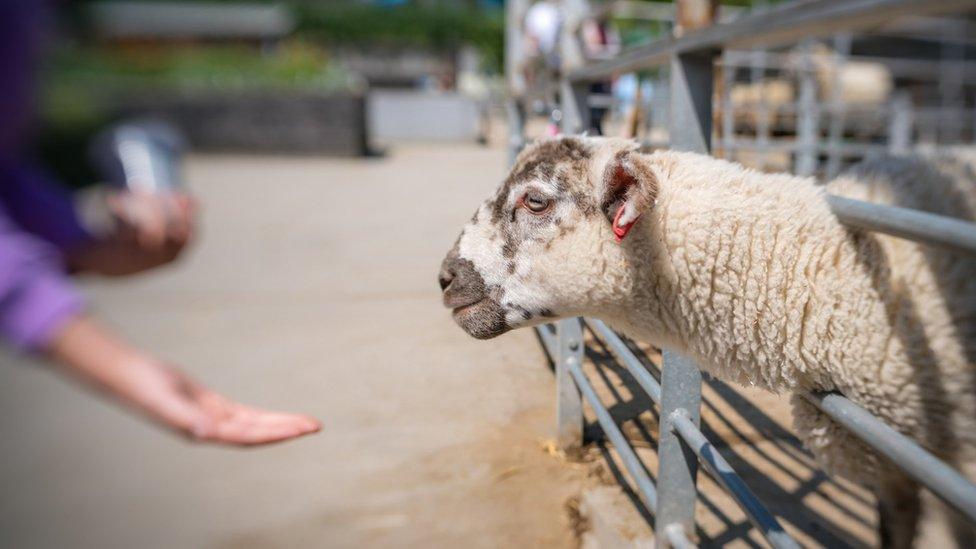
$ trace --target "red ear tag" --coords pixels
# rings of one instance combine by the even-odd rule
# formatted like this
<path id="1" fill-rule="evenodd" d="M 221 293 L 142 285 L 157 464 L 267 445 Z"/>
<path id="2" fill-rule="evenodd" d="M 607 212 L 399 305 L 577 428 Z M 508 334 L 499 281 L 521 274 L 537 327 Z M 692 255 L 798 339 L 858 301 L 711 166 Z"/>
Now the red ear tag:
<path id="1" fill-rule="evenodd" d="M 620 219 L 624 213 L 626 205 L 622 205 L 618 210 L 615 216 L 612 226 L 612 230 L 615 236 L 615 239 L 618 243 L 622 241 L 639 218 L 639 216 L 629 223 L 625 225 L 620 225 Z"/>

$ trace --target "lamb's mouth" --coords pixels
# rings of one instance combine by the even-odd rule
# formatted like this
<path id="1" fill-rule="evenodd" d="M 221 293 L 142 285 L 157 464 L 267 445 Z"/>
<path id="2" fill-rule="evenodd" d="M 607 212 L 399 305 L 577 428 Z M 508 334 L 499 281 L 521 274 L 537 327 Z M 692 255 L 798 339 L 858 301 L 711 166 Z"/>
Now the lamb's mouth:
<path id="1" fill-rule="evenodd" d="M 505 315 L 503 310 L 497 302 L 489 297 L 485 297 L 477 301 L 463 306 L 457 307 L 452 310 L 452 315 L 456 323 L 470 335 L 478 339 L 489 339 L 502 334 L 510 329 L 505 320 Z"/>
<path id="2" fill-rule="evenodd" d="M 456 307 L 452 310 L 452 315 L 456 316 L 463 313 L 468 310 L 476 307 L 480 305 L 490 298 L 486 297 L 469 304 Z"/>

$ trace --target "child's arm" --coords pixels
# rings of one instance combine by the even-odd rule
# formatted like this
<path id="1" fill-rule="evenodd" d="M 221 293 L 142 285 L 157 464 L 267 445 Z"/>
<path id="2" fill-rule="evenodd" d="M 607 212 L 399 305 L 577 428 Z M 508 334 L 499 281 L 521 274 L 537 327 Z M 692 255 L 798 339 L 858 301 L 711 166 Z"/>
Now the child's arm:
<path id="1" fill-rule="evenodd" d="M 130 346 L 88 317 L 78 316 L 68 321 L 51 340 L 46 351 L 66 372 L 144 414 L 152 420 L 193 440 L 235 445 L 258 445 L 282 441 L 318 431 L 321 425 L 312 417 L 263 410 L 246 406 L 230 400 L 198 384 L 174 368 Z"/>

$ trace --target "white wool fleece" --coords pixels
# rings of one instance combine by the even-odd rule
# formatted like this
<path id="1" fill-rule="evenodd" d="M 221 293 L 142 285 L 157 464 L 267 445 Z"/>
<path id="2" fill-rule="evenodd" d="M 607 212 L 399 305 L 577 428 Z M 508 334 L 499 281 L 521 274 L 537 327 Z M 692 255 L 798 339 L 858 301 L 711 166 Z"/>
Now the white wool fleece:
<path id="1" fill-rule="evenodd" d="M 621 245 L 630 249 L 622 269 L 629 273 L 604 311 L 590 312 L 636 337 L 687 352 L 706 370 L 718 378 L 777 391 L 838 390 L 944 459 L 962 466 L 976 455 L 976 261 L 889 236 L 853 231 L 840 224 L 825 201 L 825 192 L 976 220 L 976 164 L 972 154 L 937 157 L 933 160 L 882 158 L 864 163 L 824 188 L 803 177 L 763 174 L 731 163 L 691 153 L 659 152 L 644 156 L 660 173 L 657 200 Z M 877 461 L 865 446 L 801 398 L 794 397 L 794 421 L 800 436 L 828 470 L 871 485 Z"/>

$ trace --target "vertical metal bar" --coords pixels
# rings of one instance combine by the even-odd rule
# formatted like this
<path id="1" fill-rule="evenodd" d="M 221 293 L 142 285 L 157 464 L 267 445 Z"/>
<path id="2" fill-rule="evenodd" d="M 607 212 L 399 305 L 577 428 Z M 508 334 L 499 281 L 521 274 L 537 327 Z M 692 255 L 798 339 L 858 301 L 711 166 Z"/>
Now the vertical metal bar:
<path id="1" fill-rule="evenodd" d="M 892 100 L 890 106 L 890 111 L 888 145 L 889 152 L 896 154 L 901 154 L 909 151 L 911 144 L 912 129 L 913 123 L 912 103 L 908 92 L 903 91 L 896 94 Z"/>
<path id="2" fill-rule="evenodd" d="M 662 69 L 657 71 L 654 80 L 652 102 L 652 112 L 653 116 L 652 131 L 648 132 L 653 139 L 655 135 L 659 135 L 669 127 L 670 113 L 670 102 L 669 79 L 665 70 Z"/>
<path id="3" fill-rule="evenodd" d="M 713 85 L 713 53 L 693 53 L 691 54 L 672 54 L 670 65 L 670 146 L 675 149 L 705 153 L 710 151 L 710 142 L 712 131 L 712 118 L 711 113 Z"/>
<path id="4" fill-rule="evenodd" d="M 664 350 L 663 355 L 661 417 L 659 444 L 658 504 L 655 516 L 655 531 L 662 532 L 675 525 L 680 525 L 686 533 L 694 531 L 694 512 L 697 495 L 696 482 L 698 459 L 693 450 L 682 442 L 674 427 L 673 420 L 675 413 L 681 411 L 696 427 L 700 422 L 701 374 L 696 364 L 689 359 L 669 350 Z M 655 542 L 658 548 L 666 547 L 666 536 L 658 535 Z"/>
<path id="5" fill-rule="evenodd" d="M 511 97 L 522 97 L 526 92 L 526 84 L 522 72 L 522 55 L 523 51 L 522 38 L 523 21 L 529 5 L 529 0 L 507 0 L 505 4 L 505 70 L 509 93 Z"/>
<path id="6" fill-rule="evenodd" d="M 848 33 L 842 33 L 835 36 L 833 41 L 834 47 L 832 85 L 830 101 L 830 122 L 828 144 L 828 160 L 826 170 L 826 178 L 832 178 L 840 171 L 843 155 L 842 145 L 844 130 L 846 126 L 846 104 L 843 98 L 843 85 L 842 72 L 850 53 L 852 35 Z"/>
<path id="7" fill-rule="evenodd" d="M 564 134 L 579 134 L 589 129 L 591 125 L 588 97 L 591 84 L 587 81 L 573 82 L 563 76 L 560 81 L 559 91 L 562 117 L 561 124 L 561 129 Z M 564 0 L 560 0 L 559 5 L 562 16 L 562 21 L 559 40 L 560 55 L 563 73 L 580 60 L 581 54 L 577 36 L 578 24 L 586 15 L 580 12 L 585 9 L 586 3 Z"/>
<path id="8" fill-rule="evenodd" d="M 556 371 L 557 399 L 556 409 L 557 423 L 557 441 L 560 447 L 569 454 L 576 454 L 582 446 L 583 438 L 583 412 L 580 392 L 570 372 L 571 365 L 581 365 L 584 351 L 581 321 L 577 318 L 560 320 L 557 324 L 558 350 L 555 367 Z"/>
<path id="9" fill-rule="evenodd" d="M 526 94 L 526 86 L 522 72 L 522 56 L 523 52 L 522 37 L 522 22 L 528 7 L 528 0 L 509 0 L 505 5 L 505 73 L 508 90 L 509 99 L 506 105 L 507 112 L 509 141 L 508 146 L 508 165 L 513 166 L 516 157 L 524 145 L 524 119 L 525 115 L 523 102 Z"/>
<path id="10" fill-rule="evenodd" d="M 701 391 L 701 372 L 692 361 L 670 350 L 663 351 L 661 418 L 659 445 L 659 498 L 655 518 L 655 530 L 661 534 L 674 525 L 680 525 L 687 532 L 693 531 L 698 461 L 694 453 L 683 444 L 671 425 L 670 415 L 679 409 L 684 409 L 695 424 L 699 423 Z M 670 65 L 671 94 L 670 123 L 670 144 L 673 149 L 707 153 L 711 150 L 712 123 L 713 69 L 716 52 L 702 52 L 693 54 L 672 54 Z M 667 547 L 667 536 L 659 535 L 655 537 L 657 547 Z"/>
<path id="11" fill-rule="evenodd" d="M 767 51 L 761 49 L 755 49 L 750 54 L 750 83 L 759 91 L 758 104 L 752 106 L 755 117 L 755 128 L 757 149 L 755 150 L 756 168 L 763 171 L 766 167 L 770 136 L 770 116 L 765 75 Z"/>
<path id="12" fill-rule="evenodd" d="M 734 160 L 736 155 L 733 153 L 732 149 L 735 143 L 735 128 L 734 107 L 731 98 L 731 94 L 732 88 L 735 84 L 735 79 L 737 71 L 737 66 L 733 64 L 731 57 L 725 51 L 724 58 L 724 62 L 722 66 L 722 72 L 723 84 L 721 92 L 722 96 L 721 100 L 722 110 L 722 133 L 723 157 L 727 160 Z"/>
<path id="13" fill-rule="evenodd" d="M 562 115 L 561 127 L 563 134 L 578 134 L 590 128 L 590 111 L 588 105 L 588 99 L 590 84 L 586 82 L 572 82 L 564 77 L 560 84 L 560 99 Z"/>
<path id="14" fill-rule="evenodd" d="M 805 40 L 800 49 L 801 54 L 799 106 L 797 117 L 798 148 L 795 159 L 794 171 L 797 175 L 806 176 L 812 175 L 817 171 L 819 126 L 819 110 L 817 102 L 817 90 L 813 72 L 814 68 L 810 57 L 811 47 L 811 40 Z"/>
<path id="15" fill-rule="evenodd" d="M 508 128 L 508 141 L 507 145 L 508 155 L 508 165 L 513 166 L 519 153 L 525 144 L 524 132 L 525 114 L 524 104 L 517 97 L 512 97 L 506 103 L 506 109 Z"/>
<path id="16" fill-rule="evenodd" d="M 965 85 L 964 71 L 955 68 L 960 62 L 965 60 L 965 54 L 966 48 L 964 44 L 965 34 L 964 20 L 948 26 L 943 31 L 948 34 L 941 37 L 939 77 L 938 81 L 940 100 L 936 139 L 938 143 L 958 143 L 962 138 L 962 122 L 956 114 L 956 109 L 964 106 L 962 93 Z"/>

